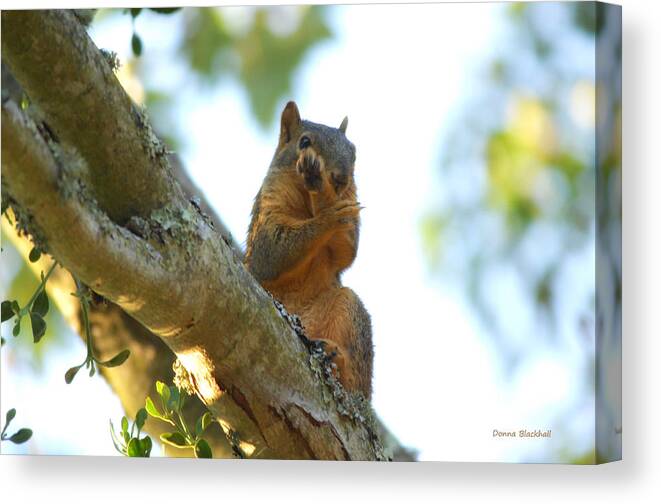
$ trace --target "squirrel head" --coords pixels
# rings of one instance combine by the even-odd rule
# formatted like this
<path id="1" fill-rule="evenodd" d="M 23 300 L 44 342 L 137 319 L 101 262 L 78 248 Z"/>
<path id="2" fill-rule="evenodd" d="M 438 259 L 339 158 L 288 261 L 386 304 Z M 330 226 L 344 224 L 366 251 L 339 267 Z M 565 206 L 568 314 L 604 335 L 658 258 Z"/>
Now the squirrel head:
<path id="1" fill-rule="evenodd" d="M 277 149 L 271 166 L 271 170 L 296 169 L 304 159 L 313 160 L 329 173 L 334 189 L 338 194 L 346 188 L 353 176 L 354 166 L 356 157 L 355 146 L 345 137 L 349 118 L 345 117 L 338 128 L 328 126 L 301 119 L 296 103 L 290 100 L 285 107 L 281 117 L 280 134 Z"/>

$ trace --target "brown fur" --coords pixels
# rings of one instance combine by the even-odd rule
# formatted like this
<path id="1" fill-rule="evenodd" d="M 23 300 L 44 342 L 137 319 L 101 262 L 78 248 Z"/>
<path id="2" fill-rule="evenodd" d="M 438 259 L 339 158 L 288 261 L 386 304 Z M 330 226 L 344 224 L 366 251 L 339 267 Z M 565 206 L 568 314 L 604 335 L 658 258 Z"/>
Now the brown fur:
<path id="1" fill-rule="evenodd" d="M 300 316 L 308 337 L 325 341 L 327 352 L 334 354 L 340 381 L 347 389 L 360 391 L 370 399 L 373 355 L 370 317 L 355 292 L 341 285 L 340 275 L 355 259 L 358 244 L 360 207 L 357 201 L 353 170 L 356 149 L 345 137 L 346 121 L 337 129 L 301 120 L 296 105 L 291 101 L 283 111 L 279 144 L 269 171 L 255 200 L 247 242 L 246 265 L 260 283 L 285 305 L 287 310 Z M 310 138 L 310 147 L 299 148 L 302 137 Z"/>

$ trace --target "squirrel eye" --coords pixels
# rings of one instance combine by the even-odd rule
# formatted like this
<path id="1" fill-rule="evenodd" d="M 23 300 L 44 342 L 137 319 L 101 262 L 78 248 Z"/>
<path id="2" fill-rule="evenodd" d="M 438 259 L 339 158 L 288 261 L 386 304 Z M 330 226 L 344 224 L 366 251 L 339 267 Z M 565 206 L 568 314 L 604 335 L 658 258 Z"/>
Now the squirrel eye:
<path id="1" fill-rule="evenodd" d="M 310 146 L 311 145 L 311 141 L 309 137 L 305 136 L 302 136 L 299 142 L 299 147 L 301 150 L 306 148 Z"/>

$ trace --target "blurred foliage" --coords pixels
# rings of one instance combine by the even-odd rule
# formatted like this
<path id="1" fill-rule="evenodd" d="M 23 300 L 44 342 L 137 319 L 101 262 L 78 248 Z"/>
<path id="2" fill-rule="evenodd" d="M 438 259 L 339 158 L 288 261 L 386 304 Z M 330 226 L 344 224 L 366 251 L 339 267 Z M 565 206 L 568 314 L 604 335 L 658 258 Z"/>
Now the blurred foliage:
<path id="1" fill-rule="evenodd" d="M 594 241 L 595 176 L 594 129 L 595 69 L 583 60 L 568 65 L 565 54 L 570 46 L 589 50 L 594 45 L 595 9 L 586 9 L 580 4 L 539 4 L 515 3 L 508 6 L 509 37 L 486 64 L 485 77 L 464 107 L 459 124 L 454 124 L 443 145 L 442 166 L 445 200 L 427 213 L 421 224 L 423 246 L 433 271 L 455 277 L 483 322 L 487 333 L 497 338 L 502 357 L 511 364 L 518 362 L 527 351 L 528 345 L 520 345 L 521 337 L 514 337 L 513 321 L 503 314 L 503 299 L 494 293 L 493 284 L 506 284 L 518 291 L 514 303 L 525 300 L 534 320 L 527 330 L 532 338 L 542 334 L 553 337 L 558 314 L 557 300 L 562 297 L 558 280 L 566 264 Z M 583 308 L 585 316 L 591 313 L 594 297 L 588 297 Z"/>
<path id="2" fill-rule="evenodd" d="M 325 21 L 323 7 L 305 7 L 295 10 L 291 9 L 261 8 L 254 10 L 250 24 L 242 30 L 231 29 L 222 9 L 194 9 L 187 12 L 184 42 L 181 49 L 192 69 L 207 83 L 215 84 L 222 78 L 229 76 L 237 78 L 247 92 L 253 112 L 262 126 L 268 126 L 273 118 L 279 99 L 291 92 L 291 77 L 310 48 L 332 35 Z"/>
<path id="3" fill-rule="evenodd" d="M 152 14 L 153 9 L 135 9 L 115 10 L 110 13 L 130 13 L 133 30 L 131 43 L 134 56 L 139 61 L 138 65 L 129 64 L 147 89 L 141 97 L 155 121 L 163 130 L 166 143 L 176 149 L 181 143 L 173 116 L 178 94 L 190 88 L 192 83 L 198 86 L 216 86 L 230 81 L 239 84 L 245 91 L 251 110 L 259 125 L 266 128 L 271 125 L 280 101 L 292 94 L 292 78 L 311 49 L 333 36 L 326 19 L 327 9 L 322 6 L 288 6 L 284 7 L 206 8 L 188 8 L 167 12 L 159 12 L 152 21 L 159 23 L 158 14 L 177 20 L 179 33 L 173 30 L 173 38 L 179 46 L 174 49 L 179 63 L 183 63 L 185 71 L 177 83 L 170 82 L 149 84 L 149 67 L 151 58 L 159 58 L 158 48 L 153 46 L 141 26 Z M 97 15 L 96 22 L 101 23 L 113 17 L 106 11 Z"/>
<path id="4" fill-rule="evenodd" d="M 571 3 L 541 3 L 513 3 L 506 7 L 508 30 L 469 96 L 442 147 L 443 200 L 427 213 L 421 224 L 422 243 L 432 271 L 459 285 L 482 322 L 484 332 L 495 340 L 497 351 L 508 370 L 552 344 L 570 359 L 576 354 L 586 377 L 573 385 L 576 399 L 563 411 L 556 412 L 558 425 L 568 425 L 583 407 L 597 407 L 597 443 L 588 448 L 576 446 L 569 435 L 563 435 L 565 445 L 558 458 L 568 463 L 583 464 L 619 458 L 622 449 L 616 434 L 621 431 L 621 404 L 617 404 L 617 392 L 599 382 L 618 375 L 613 367 L 621 358 L 621 166 L 620 40 L 618 20 L 593 2 Z M 599 292 L 595 292 L 595 268 Z M 601 46 L 595 62 L 596 44 Z"/>

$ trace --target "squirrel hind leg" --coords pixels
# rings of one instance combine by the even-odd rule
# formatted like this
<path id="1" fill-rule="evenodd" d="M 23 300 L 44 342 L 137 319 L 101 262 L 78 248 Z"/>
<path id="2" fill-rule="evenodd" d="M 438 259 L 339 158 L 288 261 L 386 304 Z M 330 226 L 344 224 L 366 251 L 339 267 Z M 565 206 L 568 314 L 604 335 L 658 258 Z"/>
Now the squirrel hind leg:
<path id="1" fill-rule="evenodd" d="M 372 385 L 373 353 L 371 323 L 369 315 L 357 295 L 350 289 L 344 287 L 334 291 L 331 295 L 333 299 L 328 299 L 326 295 L 320 302 L 325 306 L 327 315 L 322 318 L 326 323 L 315 331 L 314 338 L 324 341 L 326 353 L 330 355 L 334 353 L 332 360 L 336 364 L 339 375 L 339 380 L 347 390 L 361 392 L 367 399 L 371 399 Z"/>

